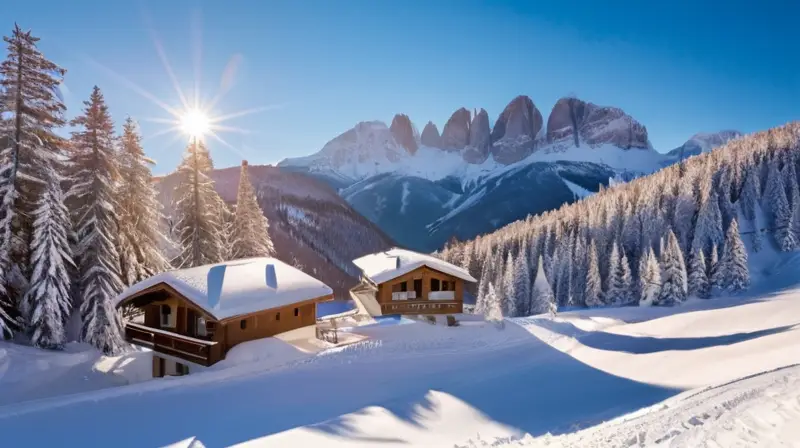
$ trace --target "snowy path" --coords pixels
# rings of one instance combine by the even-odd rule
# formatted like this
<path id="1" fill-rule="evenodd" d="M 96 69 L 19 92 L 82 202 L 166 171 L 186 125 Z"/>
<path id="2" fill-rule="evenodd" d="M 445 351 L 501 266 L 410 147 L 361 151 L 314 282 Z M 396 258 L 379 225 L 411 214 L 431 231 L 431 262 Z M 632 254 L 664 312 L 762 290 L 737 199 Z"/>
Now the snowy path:
<path id="1" fill-rule="evenodd" d="M 643 308 L 588 310 L 564 314 L 554 321 L 544 318 L 514 319 L 501 330 L 487 323 L 450 328 L 420 323 L 359 329 L 371 338 L 360 343 L 290 360 L 285 364 L 254 361 L 185 377 L 150 381 L 140 384 L 0 407 L 0 432 L 11 445 L 45 446 L 59 440 L 82 446 L 106 446 L 109 439 L 117 446 L 145 447 L 166 445 L 195 436 L 209 448 L 248 442 L 247 446 L 374 446 L 379 442 L 420 446 L 448 446 L 476 439 L 491 440 L 532 435 L 573 433 L 559 443 L 586 432 L 574 432 L 680 396 L 690 388 L 720 383 L 781 366 L 800 363 L 800 293 L 794 290 L 770 297 L 718 299 L 668 310 Z M 38 430 L 46 419 L 49 431 Z"/>

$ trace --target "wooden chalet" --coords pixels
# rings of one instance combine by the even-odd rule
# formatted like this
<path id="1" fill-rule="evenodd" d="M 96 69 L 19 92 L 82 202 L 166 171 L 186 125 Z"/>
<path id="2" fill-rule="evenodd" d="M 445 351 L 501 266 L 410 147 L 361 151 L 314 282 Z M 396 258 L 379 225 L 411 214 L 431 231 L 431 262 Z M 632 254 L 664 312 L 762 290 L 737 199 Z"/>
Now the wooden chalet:
<path id="1" fill-rule="evenodd" d="M 463 308 L 464 282 L 477 282 L 474 278 L 464 269 L 429 255 L 398 248 L 394 248 L 386 251 L 364 256 L 353 261 L 362 271 L 360 282 L 357 286 L 351 289 L 351 296 L 359 307 L 372 316 L 393 315 L 461 314 Z"/>
<path id="2" fill-rule="evenodd" d="M 130 287 L 115 299 L 116 307 L 133 307 L 142 311 L 139 318 L 124 323 L 124 334 L 127 341 L 153 350 L 153 377 L 188 374 L 193 366 L 209 366 L 225 358 L 226 353 L 233 347 L 244 342 L 267 337 L 299 328 L 316 325 L 316 303 L 332 299 L 332 290 L 326 284 L 274 258 L 253 258 L 166 272 L 152 277 Z"/>

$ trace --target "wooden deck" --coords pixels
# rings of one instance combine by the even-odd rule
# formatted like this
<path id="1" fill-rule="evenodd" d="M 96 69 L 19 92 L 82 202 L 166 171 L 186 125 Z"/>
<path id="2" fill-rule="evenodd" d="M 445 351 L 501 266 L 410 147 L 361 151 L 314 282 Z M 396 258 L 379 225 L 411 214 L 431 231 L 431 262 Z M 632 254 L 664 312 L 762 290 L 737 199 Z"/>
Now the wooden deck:
<path id="1" fill-rule="evenodd" d="M 382 315 L 403 314 L 449 314 L 462 312 L 462 304 L 459 302 L 428 300 L 423 300 L 419 301 L 396 301 L 381 304 Z"/>
<path id="2" fill-rule="evenodd" d="M 157 352 L 172 356 L 205 366 L 209 366 L 222 359 L 221 348 L 217 342 L 194 338 L 158 329 L 151 328 L 140 324 L 129 322 L 125 324 L 125 338 L 129 343 L 149 348 Z"/>

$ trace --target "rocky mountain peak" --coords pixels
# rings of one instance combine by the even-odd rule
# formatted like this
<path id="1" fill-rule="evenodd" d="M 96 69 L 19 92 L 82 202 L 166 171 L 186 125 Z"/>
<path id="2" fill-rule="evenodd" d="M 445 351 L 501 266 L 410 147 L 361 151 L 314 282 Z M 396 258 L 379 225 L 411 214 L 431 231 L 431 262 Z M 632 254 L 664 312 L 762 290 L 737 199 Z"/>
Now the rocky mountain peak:
<path id="1" fill-rule="evenodd" d="M 396 141 L 412 155 L 417 152 L 418 146 L 417 141 L 419 137 L 415 128 L 407 115 L 403 114 L 396 114 L 393 119 L 390 128 L 390 130 Z"/>
<path id="2" fill-rule="evenodd" d="M 424 128 L 421 136 L 420 141 L 422 145 L 430 147 L 439 148 L 441 144 L 441 138 L 437 127 L 433 122 L 429 121 Z"/>
<path id="3" fill-rule="evenodd" d="M 625 149 L 650 149 L 646 127 L 620 109 L 613 107 L 601 106 L 575 98 L 566 97 L 558 100 L 552 110 L 547 123 L 547 140 L 552 143 L 561 141 L 578 146 L 584 143 L 590 146 L 609 144 Z"/>
<path id="4" fill-rule="evenodd" d="M 466 162 L 476 164 L 482 163 L 488 158 L 489 150 L 491 146 L 491 141 L 490 128 L 488 114 L 484 109 L 480 109 L 475 115 L 470 125 L 469 142 L 468 146 L 464 149 L 463 157 Z"/>
<path id="5" fill-rule="evenodd" d="M 498 118 L 491 133 L 492 153 L 496 161 L 505 164 L 513 163 L 526 157 L 535 149 L 535 140 L 543 125 L 542 115 L 528 96 L 520 95 L 513 99 L 505 108 Z"/>
<path id="6" fill-rule="evenodd" d="M 454 112 L 444 126 L 441 137 L 441 148 L 450 151 L 457 151 L 462 149 L 469 144 L 471 118 L 471 114 L 467 109 L 462 107 Z"/>

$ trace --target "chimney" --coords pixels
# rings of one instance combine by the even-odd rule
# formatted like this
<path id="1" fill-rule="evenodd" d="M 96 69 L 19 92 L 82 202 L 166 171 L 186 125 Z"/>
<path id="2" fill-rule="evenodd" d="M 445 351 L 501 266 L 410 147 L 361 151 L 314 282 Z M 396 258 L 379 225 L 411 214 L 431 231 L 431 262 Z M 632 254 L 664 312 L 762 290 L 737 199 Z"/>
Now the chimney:
<path id="1" fill-rule="evenodd" d="M 241 165 L 244 167 L 244 166 L 248 166 L 248 162 L 247 160 L 243 160 Z"/>
<path id="2" fill-rule="evenodd" d="M 207 272 L 207 293 L 209 305 L 212 309 L 218 307 L 221 298 L 225 274 L 227 266 L 225 264 L 214 266 Z"/>
<path id="3" fill-rule="evenodd" d="M 275 265 L 271 263 L 266 265 L 266 285 L 273 289 L 278 289 L 276 270 L 275 269 Z"/>

